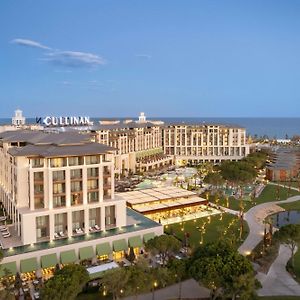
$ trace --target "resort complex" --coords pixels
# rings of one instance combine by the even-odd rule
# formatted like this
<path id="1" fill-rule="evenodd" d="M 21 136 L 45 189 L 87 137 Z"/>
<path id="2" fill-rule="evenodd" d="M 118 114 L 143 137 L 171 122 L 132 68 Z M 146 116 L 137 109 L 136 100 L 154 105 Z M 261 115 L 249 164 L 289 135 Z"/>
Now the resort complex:
<path id="1" fill-rule="evenodd" d="M 266 205 L 268 201 L 284 199 L 299 194 L 297 189 L 286 188 L 276 181 L 299 180 L 298 151 L 284 146 L 272 152 L 249 150 L 245 128 L 218 124 L 166 124 L 161 121 L 148 121 L 142 112 L 138 120 L 101 120 L 96 124 L 87 117 L 53 117 L 37 118 L 38 125 L 28 125 L 19 109 L 10 124 L 0 131 L 0 244 L 3 257 L 0 267 L 3 288 L 6 278 L 14 291 L 16 283 L 21 280 L 23 292 L 37 300 L 44 286 L 54 278 L 59 270 L 80 266 L 88 275 L 88 285 L 100 287 L 105 297 L 108 288 L 102 283 L 109 269 L 139 268 L 135 265 L 140 258 L 157 275 L 161 267 L 169 268 L 173 260 L 186 261 L 187 256 L 192 259 L 197 247 L 212 243 L 230 242 L 236 255 L 260 257 L 268 247 L 272 247 L 273 226 L 266 217 L 283 209 L 278 206 Z M 124 182 L 128 183 L 128 188 L 118 189 Z M 254 223 L 255 233 L 247 227 Z M 156 287 L 150 285 L 153 295 Z M 260 217 L 250 215 L 255 211 Z M 204 294 L 209 296 L 209 291 L 205 289 Z M 272 186 L 266 179 L 274 181 Z M 123 293 L 123 287 L 118 292 Z"/>

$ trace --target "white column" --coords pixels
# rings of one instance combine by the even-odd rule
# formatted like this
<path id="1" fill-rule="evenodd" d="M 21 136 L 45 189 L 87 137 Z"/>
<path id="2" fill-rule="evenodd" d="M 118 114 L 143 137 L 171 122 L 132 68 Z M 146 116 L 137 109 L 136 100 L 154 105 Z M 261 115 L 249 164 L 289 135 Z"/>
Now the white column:
<path id="1" fill-rule="evenodd" d="M 54 238 L 54 230 L 55 226 L 54 221 L 54 215 L 55 214 L 51 213 L 49 215 L 49 232 L 50 240 L 51 242 Z"/>
<path id="2" fill-rule="evenodd" d="M 83 187 L 82 185 L 83 197 L 83 204 L 86 205 L 87 203 L 87 169 L 85 165 L 82 170 L 82 183 Z"/>
<path id="3" fill-rule="evenodd" d="M 66 169 L 65 174 L 65 186 L 66 202 L 66 207 L 70 207 L 71 205 L 71 182 L 70 173 L 70 169 Z"/>
<path id="4" fill-rule="evenodd" d="M 89 233 L 89 210 L 87 207 L 84 211 L 84 226 L 85 224 L 84 229 L 84 231 L 86 234 Z"/>
<path id="5" fill-rule="evenodd" d="M 67 213 L 67 217 L 68 231 L 68 237 L 71 237 L 73 235 L 72 224 L 72 211 L 68 211 Z"/>
<path id="6" fill-rule="evenodd" d="M 101 222 L 100 226 L 102 231 L 105 230 L 105 208 L 103 205 L 100 210 Z"/>

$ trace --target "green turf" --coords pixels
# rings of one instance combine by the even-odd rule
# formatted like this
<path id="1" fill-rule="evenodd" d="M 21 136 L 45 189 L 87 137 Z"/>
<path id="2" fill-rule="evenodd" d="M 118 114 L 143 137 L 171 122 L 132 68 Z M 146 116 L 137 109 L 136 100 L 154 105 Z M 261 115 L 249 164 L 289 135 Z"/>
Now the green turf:
<path id="1" fill-rule="evenodd" d="M 300 299 L 300 296 L 260 296 L 262 297 L 258 297 L 257 299 L 262 300 L 295 300 Z"/>
<path id="2" fill-rule="evenodd" d="M 276 183 L 281 184 L 287 187 L 291 186 L 292 187 L 299 188 L 299 182 L 295 181 L 288 182 L 280 181 L 278 182 L 273 182 Z"/>
<path id="3" fill-rule="evenodd" d="M 300 192 L 293 190 L 289 190 L 289 188 L 279 187 L 270 184 L 266 186 L 262 192 L 258 197 L 251 201 L 248 201 L 236 199 L 234 197 L 230 197 L 227 202 L 226 198 L 217 199 L 213 196 L 210 197 L 210 201 L 217 204 L 221 206 L 227 207 L 234 210 L 240 210 L 241 205 L 243 205 L 245 211 L 249 210 L 252 207 L 259 204 L 279 200 L 284 200 L 291 196 L 300 195 Z M 279 189 L 279 194 L 278 192 Z"/>
<path id="4" fill-rule="evenodd" d="M 172 224 L 164 227 L 166 233 L 172 233 L 181 240 L 184 240 L 184 232 L 189 233 L 190 236 L 189 241 L 191 247 L 197 247 L 200 243 L 202 238 L 203 243 L 211 241 L 215 241 L 223 237 L 234 238 L 239 239 L 239 232 L 240 222 L 237 216 L 231 215 L 233 214 L 223 213 L 221 218 L 221 214 L 211 216 L 210 224 L 208 217 L 201 218 L 193 220 L 180 223 Z M 248 234 L 249 231 L 248 226 L 244 221 L 244 230 L 242 238 L 244 239 Z M 228 230 L 228 227 L 231 222 L 232 224 Z M 202 226 L 204 226 L 204 230 L 202 230 Z M 199 232 L 202 231 L 203 233 Z"/>
<path id="5" fill-rule="evenodd" d="M 286 210 L 300 210 L 300 201 L 297 201 L 289 203 L 285 203 L 278 205 L 280 206 Z"/>

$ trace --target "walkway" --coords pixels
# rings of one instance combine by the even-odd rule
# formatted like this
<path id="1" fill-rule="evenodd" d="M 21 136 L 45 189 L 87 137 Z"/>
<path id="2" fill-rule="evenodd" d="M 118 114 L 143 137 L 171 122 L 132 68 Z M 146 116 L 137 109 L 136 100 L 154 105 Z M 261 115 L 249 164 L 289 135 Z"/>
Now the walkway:
<path id="1" fill-rule="evenodd" d="M 160 300 L 177 299 L 179 295 L 179 284 L 176 284 L 162 289 L 156 290 L 153 295 L 153 293 L 149 293 L 140 295 L 137 298 L 134 296 L 123 298 L 123 300 L 138 300 L 136 299 L 145 300 Z M 182 284 L 181 298 L 186 299 L 194 299 L 209 298 L 210 294 L 209 290 L 205 288 L 200 286 L 194 279 L 188 279 L 190 280 L 183 281 Z"/>
<path id="2" fill-rule="evenodd" d="M 258 273 L 256 277 L 260 281 L 262 285 L 262 289 L 258 290 L 258 296 L 271 296 L 276 295 L 281 296 L 279 295 L 300 296 L 300 286 L 292 277 L 286 270 L 286 265 L 291 256 L 291 250 L 287 246 L 281 245 L 280 247 L 278 256 L 271 266 L 267 274 L 262 273 Z"/>
<path id="3" fill-rule="evenodd" d="M 283 211 L 285 210 L 276 204 L 280 204 L 292 202 L 300 200 L 300 196 L 294 196 L 284 200 L 264 203 L 251 208 L 244 214 L 244 218 L 247 222 L 249 226 L 249 234 L 243 244 L 238 249 L 241 254 L 245 255 L 249 255 L 252 251 L 263 238 L 264 230 L 264 222 L 265 218 L 273 214 Z"/>

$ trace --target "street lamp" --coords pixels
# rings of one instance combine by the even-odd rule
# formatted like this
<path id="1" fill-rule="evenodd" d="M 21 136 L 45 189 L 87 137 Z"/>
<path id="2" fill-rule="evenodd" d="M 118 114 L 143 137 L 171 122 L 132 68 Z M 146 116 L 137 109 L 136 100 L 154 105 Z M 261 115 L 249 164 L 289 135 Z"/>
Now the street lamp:
<path id="1" fill-rule="evenodd" d="M 155 293 L 155 288 L 156 288 L 158 284 L 157 285 L 157 281 L 154 281 L 153 285 L 152 294 L 152 300 L 156 299 L 154 298 L 155 296 L 154 291 Z"/>

